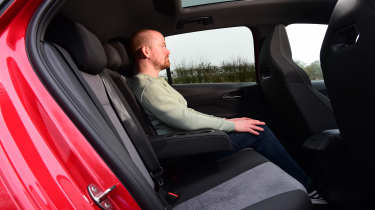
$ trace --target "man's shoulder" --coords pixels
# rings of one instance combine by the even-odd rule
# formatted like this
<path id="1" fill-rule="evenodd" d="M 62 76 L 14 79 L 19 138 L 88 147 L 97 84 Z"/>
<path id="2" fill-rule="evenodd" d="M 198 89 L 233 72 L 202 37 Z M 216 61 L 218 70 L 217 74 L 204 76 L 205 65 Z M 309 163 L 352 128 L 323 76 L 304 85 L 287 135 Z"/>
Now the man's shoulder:
<path id="1" fill-rule="evenodd" d="M 162 86 L 160 82 L 156 79 L 149 77 L 141 75 L 135 75 L 134 77 L 130 78 L 129 77 L 128 84 L 134 93 L 138 100 L 142 102 L 142 98 L 149 95 L 154 95 L 159 93 Z"/>
<path id="2" fill-rule="evenodd" d="M 159 85 L 159 84 L 158 80 L 146 75 L 139 74 L 137 75 L 136 75 L 131 78 L 130 77 L 128 81 L 129 87 L 130 85 L 133 90 L 137 89 L 141 89 L 143 90 L 149 87 L 150 86 L 155 86 Z"/>

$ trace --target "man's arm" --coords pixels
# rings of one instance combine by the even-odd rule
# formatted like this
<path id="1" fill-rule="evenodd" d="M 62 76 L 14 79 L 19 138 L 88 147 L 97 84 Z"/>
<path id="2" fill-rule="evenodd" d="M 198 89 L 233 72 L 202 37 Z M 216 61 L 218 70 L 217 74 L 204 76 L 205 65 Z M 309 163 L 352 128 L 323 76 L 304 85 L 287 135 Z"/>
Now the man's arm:
<path id="1" fill-rule="evenodd" d="M 146 87 L 143 91 L 141 97 L 141 102 L 145 109 L 152 113 L 156 117 L 163 122 L 169 126 L 185 130 L 194 130 L 198 129 L 211 128 L 226 131 L 233 131 L 235 127 L 234 122 L 229 121 L 223 118 L 207 115 L 196 111 L 179 102 L 175 95 L 171 94 L 167 89 L 159 84 L 160 83 L 153 82 Z"/>
<path id="2" fill-rule="evenodd" d="M 221 118 L 201 113 L 193 109 L 189 108 L 185 105 L 178 102 L 176 97 L 168 92 L 165 88 L 154 82 L 144 89 L 141 100 L 144 107 L 160 120 L 170 126 L 173 127 L 185 130 L 191 130 L 207 128 L 211 128 L 226 131 L 249 132 L 256 135 L 259 135 L 258 131 L 263 131 L 263 128 L 257 125 L 265 125 L 265 123 L 260 121 L 245 117 L 240 118 L 228 119 Z"/>

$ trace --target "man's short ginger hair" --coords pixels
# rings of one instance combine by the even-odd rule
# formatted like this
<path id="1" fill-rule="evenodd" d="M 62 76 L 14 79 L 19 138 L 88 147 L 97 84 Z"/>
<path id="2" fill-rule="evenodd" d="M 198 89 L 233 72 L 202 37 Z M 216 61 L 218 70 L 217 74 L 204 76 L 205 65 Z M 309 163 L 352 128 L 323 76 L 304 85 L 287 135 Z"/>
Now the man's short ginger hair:
<path id="1" fill-rule="evenodd" d="M 142 29 L 132 34 L 131 38 L 130 39 L 130 54 L 134 62 L 135 61 L 136 61 L 140 55 L 139 52 L 140 54 L 139 50 L 144 46 L 151 46 L 152 43 L 151 42 L 152 40 L 150 34 L 153 33 L 161 33 L 157 31 L 150 29 Z"/>
<path id="2" fill-rule="evenodd" d="M 128 48 L 130 52 L 129 54 L 131 59 L 132 66 L 131 70 L 126 75 L 131 77 L 139 73 L 138 71 L 139 71 L 134 64 L 136 64 L 137 60 L 144 56 L 141 52 L 141 47 L 146 46 L 150 47 L 152 44 L 152 33 L 161 33 L 157 31 L 150 29 L 142 29 L 132 34 L 129 41 L 129 48 Z"/>

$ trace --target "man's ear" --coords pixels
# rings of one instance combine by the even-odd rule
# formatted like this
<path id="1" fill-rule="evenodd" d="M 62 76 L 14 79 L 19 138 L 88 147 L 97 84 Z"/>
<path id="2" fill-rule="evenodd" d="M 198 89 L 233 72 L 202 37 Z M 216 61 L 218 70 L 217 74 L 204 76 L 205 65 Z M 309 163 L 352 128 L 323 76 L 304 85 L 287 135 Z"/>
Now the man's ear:
<path id="1" fill-rule="evenodd" d="M 142 46 L 140 49 L 141 53 L 143 58 L 149 58 L 151 54 L 151 49 L 150 48 L 146 46 Z"/>

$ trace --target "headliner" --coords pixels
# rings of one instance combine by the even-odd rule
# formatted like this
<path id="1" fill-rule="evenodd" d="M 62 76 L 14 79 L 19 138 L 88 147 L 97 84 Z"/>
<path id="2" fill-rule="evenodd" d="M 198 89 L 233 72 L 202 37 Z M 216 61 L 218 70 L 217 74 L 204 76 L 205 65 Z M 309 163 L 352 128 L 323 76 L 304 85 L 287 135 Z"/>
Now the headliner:
<path id="1" fill-rule="evenodd" d="M 248 26 L 283 24 L 287 25 L 293 23 L 328 23 L 330 15 L 337 0 L 247 0 L 235 1 L 185 8 L 181 8 L 181 2 L 178 0 L 108 0 L 67 0 L 62 9 L 62 14 L 67 17 L 83 24 L 95 33 L 103 41 L 120 37 L 126 38 L 134 31 L 144 28 L 149 28 L 156 29 L 162 32 L 166 35 L 170 35 L 208 29 L 243 25 Z M 183 29 L 176 29 L 177 22 L 182 19 L 202 16 L 212 16 L 214 24 L 204 25 L 194 23 L 186 25 Z"/>

